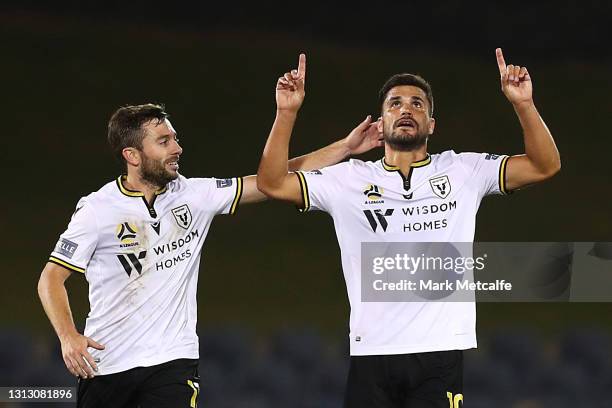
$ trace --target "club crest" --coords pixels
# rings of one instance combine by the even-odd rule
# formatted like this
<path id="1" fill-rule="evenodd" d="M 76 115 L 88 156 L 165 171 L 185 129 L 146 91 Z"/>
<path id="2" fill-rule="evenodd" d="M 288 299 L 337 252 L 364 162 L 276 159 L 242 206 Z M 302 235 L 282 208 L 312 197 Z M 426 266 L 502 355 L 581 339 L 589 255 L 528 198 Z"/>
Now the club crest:
<path id="1" fill-rule="evenodd" d="M 192 220 L 192 215 L 188 206 L 185 204 L 173 209 L 172 208 L 172 213 L 178 225 L 184 229 L 188 229 L 191 224 Z"/>
<path id="2" fill-rule="evenodd" d="M 451 187 L 449 179 L 447 175 L 442 175 L 444 176 L 440 176 L 433 178 L 429 179 L 429 182 L 434 193 L 439 197 L 444 199 L 449 195 L 451 191 Z"/>

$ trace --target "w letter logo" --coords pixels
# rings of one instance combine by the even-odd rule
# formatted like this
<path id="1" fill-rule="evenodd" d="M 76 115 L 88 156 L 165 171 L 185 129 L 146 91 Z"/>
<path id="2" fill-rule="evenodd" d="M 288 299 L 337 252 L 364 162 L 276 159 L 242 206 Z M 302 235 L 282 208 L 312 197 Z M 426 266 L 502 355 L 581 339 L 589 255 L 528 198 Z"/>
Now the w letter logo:
<path id="1" fill-rule="evenodd" d="M 142 251 L 137 255 L 132 253 L 128 254 L 118 254 L 117 257 L 121 263 L 126 272 L 129 277 L 134 269 L 140 274 L 142 273 L 142 269 L 143 267 L 140 260 L 146 257 L 146 251 Z"/>
<path id="2" fill-rule="evenodd" d="M 394 213 L 394 209 L 388 209 L 383 213 L 381 209 L 377 209 L 375 210 L 363 210 L 364 213 L 373 231 L 376 232 L 379 223 L 383 231 L 386 231 L 388 224 L 386 217 L 390 216 Z"/>

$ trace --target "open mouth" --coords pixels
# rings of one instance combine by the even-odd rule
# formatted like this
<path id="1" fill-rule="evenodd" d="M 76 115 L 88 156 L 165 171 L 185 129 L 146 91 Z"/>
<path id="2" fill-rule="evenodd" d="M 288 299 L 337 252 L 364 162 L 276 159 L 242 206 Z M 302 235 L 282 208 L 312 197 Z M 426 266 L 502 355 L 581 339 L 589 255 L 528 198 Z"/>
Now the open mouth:
<path id="1" fill-rule="evenodd" d="M 397 128 L 412 129 L 416 129 L 417 125 L 415 121 L 409 118 L 402 118 L 396 122 L 395 127 Z"/>
<path id="2" fill-rule="evenodd" d="M 174 170 L 178 170 L 179 166 L 178 162 L 178 158 L 176 161 L 167 162 L 166 164 L 172 169 Z"/>

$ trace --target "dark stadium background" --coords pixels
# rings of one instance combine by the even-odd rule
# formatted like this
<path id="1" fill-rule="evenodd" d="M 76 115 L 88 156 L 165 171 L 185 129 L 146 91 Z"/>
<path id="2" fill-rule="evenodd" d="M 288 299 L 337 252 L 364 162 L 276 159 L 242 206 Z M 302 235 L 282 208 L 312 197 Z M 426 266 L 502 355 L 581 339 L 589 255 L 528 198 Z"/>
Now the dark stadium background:
<path id="1" fill-rule="evenodd" d="M 303 154 L 342 137 L 368 114 L 378 115 L 377 91 L 387 77 L 399 71 L 418 72 L 430 80 L 435 94 L 437 126 L 429 150 L 483 151 L 510 154 L 522 152 L 522 136 L 514 112 L 500 91 L 493 48 L 503 46 L 507 62 L 527 65 L 533 78 L 536 104 L 553 133 L 562 156 L 562 172 L 551 181 L 504 198 L 485 198 L 478 216 L 477 241 L 612 241 L 609 124 L 612 94 L 610 37 L 611 4 L 603 1 L 546 1 L 519 3 L 492 3 L 482 1 L 307 3 L 290 6 L 283 2 L 163 2 L 157 0 L 128 2 L 3 2 L 0 6 L 0 30 L 4 188 L 0 203 L 4 281 L 0 305 L 0 386 L 71 384 L 63 365 L 57 341 L 35 292 L 39 273 L 79 199 L 119 174 L 106 145 L 105 128 L 109 115 L 122 103 L 165 102 L 184 149 L 180 169 L 185 176 L 231 176 L 253 174 L 274 116 L 274 87 L 277 76 L 296 64 L 299 51 L 308 55 L 307 95 L 292 141 L 292 155 Z M 301 215 L 285 204 L 268 203 L 241 207 L 236 217 L 217 217 L 205 244 L 199 284 L 199 330 L 202 341 L 202 407 L 340 407 L 346 365 L 348 306 L 332 222 L 326 214 Z M 466 353 L 466 406 L 562 407 L 566 406 L 603 407 L 612 384 L 610 303 L 483 303 L 478 306 L 479 350 Z M 82 326 L 88 310 L 86 282 L 76 275 L 68 283 L 75 320 Z M 365 156 L 378 159 L 382 151 Z"/>

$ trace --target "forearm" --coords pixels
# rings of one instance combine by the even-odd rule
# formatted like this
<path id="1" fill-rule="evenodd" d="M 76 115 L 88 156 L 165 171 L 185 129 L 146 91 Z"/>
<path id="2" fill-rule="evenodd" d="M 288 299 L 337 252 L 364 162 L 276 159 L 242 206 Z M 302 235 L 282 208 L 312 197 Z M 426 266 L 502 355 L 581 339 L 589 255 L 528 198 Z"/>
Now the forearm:
<path id="1" fill-rule="evenodd" d="M 60 339 L 70 334 L 77 332 L 72 316 L 66 289 L 63 283 L 55 282 L 41 278 L 38 287 L 38 293 L 45 311 L 56 333 Z"/>
<path id="2" fill-rule="evenodd" d="M 276 117 L 264 149 L 260 163 L 257 176 L 257 186 L 265 189 L 280 186 L 287 175 L 289 171 L 288 154 L 290 138 L 297 115 L 297 112 L 285 110 L 277 110 Z"/>
<path id="3" fill-rule="evenodd" d="M 537 110 L 533 102 L 513 105 L 520 122 L 523 131 L 524 139 L 525 154 L 535 168 L 544 174 L 555 173 L 560 167 L 560 156 L 552 135 Z"/>
<path id="4" fill-rule="evenodd" d="M 348 157 L 350 153 L 346 140 L 344 138 L 340 140 L 320 149 L 308 154 L 291 159 L 288 164 L 289 171 L 302 170 L 306 171 L 318 169 L 339 163 Z"/>

